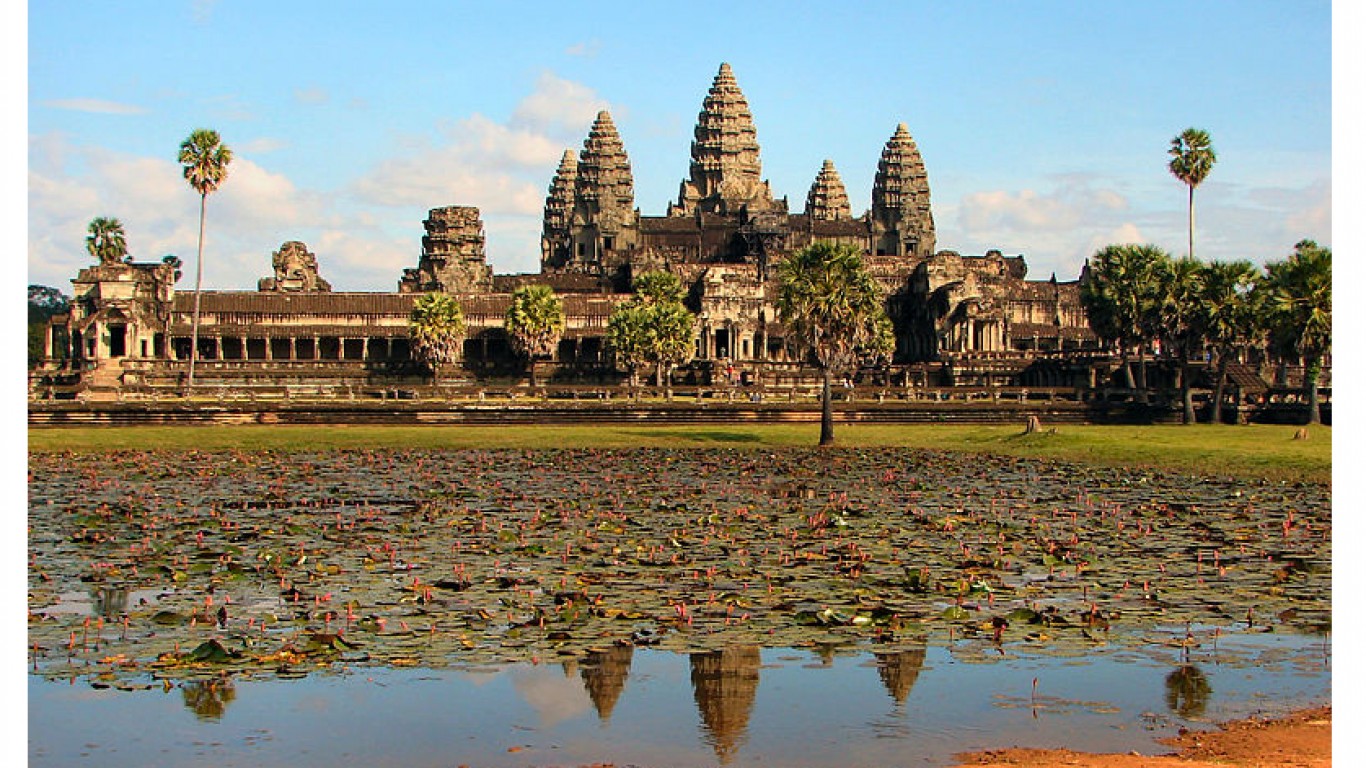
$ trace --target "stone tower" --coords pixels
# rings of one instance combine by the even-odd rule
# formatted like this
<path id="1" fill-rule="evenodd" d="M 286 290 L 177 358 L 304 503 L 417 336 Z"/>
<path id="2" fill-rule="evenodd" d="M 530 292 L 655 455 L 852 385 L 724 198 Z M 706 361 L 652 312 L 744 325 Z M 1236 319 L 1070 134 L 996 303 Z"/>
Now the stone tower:
<path id="1" fill-rule="evenodd" d="M 570 240 L 575 198 L 575 189 L 578 172 L 578 164 L 573 150 L 566 149 L 551 184 L 545 203 L 542 244 L 542 269 L 553 269 L 563 267 L 569 262 L 571 255 Z"/>
<path id="2" fill-rule="evenodd" d="M 924 164 L 918 149 L 905 124 L 901 122 L 884 148 L 875 177 L 873 190 L 871 216 L 876 254 L 926 258 L 934 253 L 935 233 L 931 211 L 929 186 Z"/>
<path id="3" fill-rule="evenodd" d="M 492 268 L 486 263 L 484 231 L 477 207 L 451 206 L 430 210 L 428 219 L 424 221 L 425 236 L 422 241 L 422 251 L 417 268 L 405 269 L 398 291 L 405 293 L 439 291 L 450 293 L 465 293 L 486 292 L 492 290 Z"/>
<path id="4" fill-rule="evenodd" d="M 692 215 L 699 209 L 707 213 L 733 213 L 747 206 L 755 212 L 773 207 L 771 191 L 761 177 L 760 151 L 755 128 L 748 104 L 734 77 L 729 64 L 723 62 L 703 103 L 695 129 L 691 152 L 690 179 L 681 183 L 678 203 L 669 207 L 669 216 Z"/>
<path id="5" fill-rule="evenodd" d="M 574 184 L 574 199 L 569 247 L 570 251 L 566 266 L 569 270 L 601 275 L 608 274 L 625 264 L 637 238 L 638 216 L 634 208 L 633 181 L 630 164 L 621 139 L 609 113 L 600 110 L 580 153 Z"/>
<path id="6" fill-rule="evenodd" d="M 846 190 L 832 160 L 826 159 L 821 170 L 812 185 L 807 197 L 805 212 L 810 219 L 827 221 L 846 220 L 851 219 L 851 209 Z"/>

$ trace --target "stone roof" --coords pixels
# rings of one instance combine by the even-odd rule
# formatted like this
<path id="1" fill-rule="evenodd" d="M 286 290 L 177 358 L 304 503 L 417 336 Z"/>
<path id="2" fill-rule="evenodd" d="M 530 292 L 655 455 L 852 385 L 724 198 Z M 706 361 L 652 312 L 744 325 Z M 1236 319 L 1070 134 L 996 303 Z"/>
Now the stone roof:
<path id="1" fill-rule="evenodd" d="M 832 160 L 826 159 L 808 193 L 805 211 L 806 215 L 817 221 L 837 221 L 851 218 L 850 205 L 844 185 Z"/>

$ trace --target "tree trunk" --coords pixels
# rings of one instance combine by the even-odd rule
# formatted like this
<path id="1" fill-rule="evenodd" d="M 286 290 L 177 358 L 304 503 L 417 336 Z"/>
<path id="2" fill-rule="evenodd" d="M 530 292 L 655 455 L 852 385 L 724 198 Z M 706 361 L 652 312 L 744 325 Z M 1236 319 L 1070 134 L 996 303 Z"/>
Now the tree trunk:
<path id="1" fill-rule="evenodd" d="M 534 356 L 528 356 L 528 364 L 530 384 L 531 389 L 535 390 L 538 386 L 538 383 L 536 369 L 536 362 Z"/>
<path id="2" fill-rule="evenodd" d="M 1188 185 L 1188 224 L 1189 230 L 1188 234 L 1189 240 L 1189 255 L 1191 259 L 1195 259 L 1194 238 L 1194 224 L 1195 218 L 1193 196 L 1194 198 L 1194 185 Z"/>
<path id="3" fill-rule="evenodd" d="M 186 392 L 187 396 L 191 393 L 195 384 L 195 368 L 198 352 L 198 333 L 200 322 L 202 271 L 204 238 L 206 203 L 207 194 L 201 194 L 201 210 L 194 296 L 192 320 L 192 333 Z"/>
<path id="4" fill-rule="evenodd" d="M 1227 349 L 1221 349 L 1220 353 L 1210 421 L 1211 425 L 1222 423 L 1222 412 L 1229 353 Z"/>
<path id="5" fill-rule="evenodd" d="M 1188 425 L 1196 422 L 1191 389 L 1189 361 L 1186 351 L 1182 349 L 1180 362 L 1181 394 L 1183 406 L 1182 423 Z"/>
<path id="6" fill-rule="evenodd" d="M 1318 382 L 1320 374 L 1321 364 L 1320 359 L 1316 356 L 1312 358 L 1306 358 L 1305 375 L 1305 383 L 1309 413 L 1308 424 L 1321 424 L 1320 410 L 1318 396 Z"/>
<path id="7" fill-rule="evenodd" d="M 822 386 L 822 412 L 819 445 L 824 446 L 833 445 L 835 441 L 834 433 L 831 379 L 832 375 L 830 369 L 826 367 L 823 371 Z"/>
<path id="8" fill-rule="evenodd" d="M 662 389 L 663 385 L 663 373 L 664 365 L 662 361 L 658 361 L 655 366 L 655 385 L 656 389 Z"/>
<path id="9" fill-rule="evenodd" d="M 1128 357 L 1127 349 L 1121 346 L 1121 364 L 1124 375 L 1127 388 L 1131 391 L 1135 390 L 1136 386 L 1132 364 Z"/>
<path id="10" fill-rule="evenodd" d="M 1146 404 L 1149 402 L 1148 391 L 1147 372 L 1145 351 L 1141 341 L 1138 347 L 1138 398 L 1140 403 Z"/>

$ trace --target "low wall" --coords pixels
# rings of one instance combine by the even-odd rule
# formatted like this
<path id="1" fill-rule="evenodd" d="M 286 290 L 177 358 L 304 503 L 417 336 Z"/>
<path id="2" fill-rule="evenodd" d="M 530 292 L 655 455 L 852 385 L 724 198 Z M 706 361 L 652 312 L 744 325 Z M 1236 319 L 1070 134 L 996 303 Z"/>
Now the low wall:
<path id="1" fill-rule="evenodd" d="M 29 404 L 28 421 L 30 427 L 226 424 L 546 424 L 629 423 L 644 424 L 815 423 L 821 419 L 819 404 L 728 402 L 656 402 L 645 404 L 620 399 L 611 401 L 492 403 L 452 403 L 399 401 L 375 402 L 281 402 L 188 405 L 182 402 L 53 402 Z M 836 403 L 835 418 L 840 423 L 1023 423 L 1032 415 L 1044 423 L 1110 423 L 1136 420 L 1146 423 L 1172 421 L 1174 414 L 1151 411 L 1139 414 L 1129 408 L 1117 409 L 1098 404 L 1071 402 L 910 402 Z"/>

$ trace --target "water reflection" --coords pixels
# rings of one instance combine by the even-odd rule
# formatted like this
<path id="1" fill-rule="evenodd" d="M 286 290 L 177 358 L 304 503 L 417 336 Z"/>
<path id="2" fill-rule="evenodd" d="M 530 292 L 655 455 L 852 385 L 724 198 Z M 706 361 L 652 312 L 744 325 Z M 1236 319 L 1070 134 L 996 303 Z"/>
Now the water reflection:
<path id="1" fill-rule="evenodd" d="M 91 589 L 91 597 L 93 604 L 93 610 L 96 615 L 106 618 L 117 618 L 127 613 L 129 598 L 129 589 L 109 586 L 101 586 Z"/>
<path id="2" fill-rule="evenodd" d="M 182 695 L 185 706 L 193 712 L 200 721 L 216 721 L 221 719 L 227 707 L 236 697 L 236 691 L 231 679 L 227 677 L 187 681 L 181 684 Z"/>
<path id="3" fill-rule="evenodd" d="M 608 651 L 590 653 L 583 659 L 580 675 L 601 721 L 605 725 L 609 722 L 613 710 L 624 689 L 633 657 L 634 646 L 624 645 L 614 647 Z"/>
<path id="4" fill-rule="evenodd" d="M 875 653 L 878 673 L 885 688 L 899 706 L 904 704 L 922 669 L 926 654 L 926 646 L 921 646 L 910 650 L 894 653 Z"/>
<path id="5" fill-rule="evenodd" d="M 690 655 L 691 678 L 696 702 L 701 717 L 706 739 L 713 748 L 721 764 L 728 764 L 744 741 L 759 682 L 760 648 L 756 645 L 731 647 L 724 650 Z"/>
<path id="6" fill-rule="evenodd" d="M 1196 665 L 1182 665 L 1168 674 L 1165 680 L 1167 706 L 1174 713 L 1185 719 L 1196 719 L 1203 716 L 1212 693 L 1212 688 L 1205 674 Z"/>

